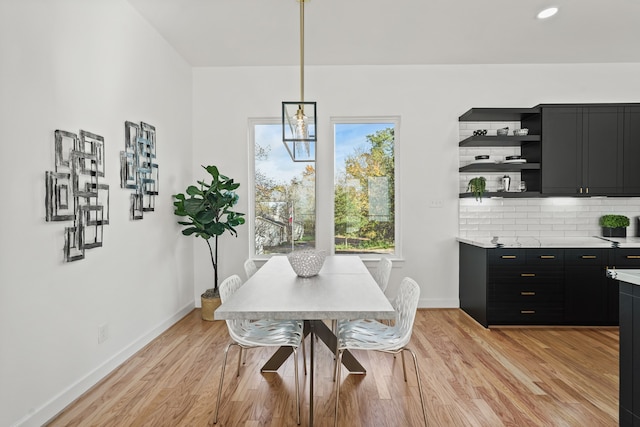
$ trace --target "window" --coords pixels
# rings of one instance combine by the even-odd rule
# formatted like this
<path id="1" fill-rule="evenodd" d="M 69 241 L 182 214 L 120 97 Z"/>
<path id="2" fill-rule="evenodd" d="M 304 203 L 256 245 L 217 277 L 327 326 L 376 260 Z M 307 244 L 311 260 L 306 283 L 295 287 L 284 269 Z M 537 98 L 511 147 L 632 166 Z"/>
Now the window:
<path id="1" fill-rule="evenodd" d="M 250 169 L 252 173 L 248 219 L 252 244 L 252 255 L 260 257 L 316 247 L 316 235 L 320 240 L 319 247 L 331 248 L 338 254 L 358 254 L 362 257 L 378 257 L 382 254 L 392 254 L 399 257 L 399 231 L 396 199 L 398 186 L 396 178 L 399 117 L 370 118 L 331 118 L 335 145 L 332 152 L 329 138 L 318 144 L 318 162 L 293 162 L 282 140 L 280 119 L 250 119 Z M 316 189 L 316 164 L 325 174 L 323 187 Z M 334 169 L 333 189 L 331 175 L 332 153 Z M 317 223 L 316 217 L 323 219 Z"/>
<path id="2" fill-rule="evenodd" d="M 343 120 L 334 120 L 334 237 L 335 253 L 378 254 L 396 254 L 395 197 L 395 138 L 397 119 L 387 121 Z"/>
<path id="3" fill-rule="evenodd" d="M 254 143 L 253 162 L 253 208 L 250 216 L 253 220 L 254 255 L 264 255 L 290 252 L 295 249 L 315 248 L 315 162 L 296 163 L 292 161 L 282 141 L 282 127 L 278 120 L 257 120 L 252 122 L 251 129 Z"/>

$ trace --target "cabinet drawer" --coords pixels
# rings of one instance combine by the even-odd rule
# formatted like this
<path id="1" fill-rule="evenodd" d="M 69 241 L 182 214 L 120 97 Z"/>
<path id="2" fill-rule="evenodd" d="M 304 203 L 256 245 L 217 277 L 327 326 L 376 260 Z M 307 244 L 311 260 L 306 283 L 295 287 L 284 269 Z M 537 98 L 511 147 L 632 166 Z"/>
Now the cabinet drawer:
<path id="1" fill-rule="evenodd" d="M 640 267 L 640 248 L 628 248 L 622 249 L 618 248 L 614 250 L 614 266 L 619 267 L 623 266 L 632 267 Z"/>
<path id="2" fill-rule="evenodd" d="M 488 324 L 528 324 L 532 325 L 536 324 L 540 325 L 559 324 L 563 321 L 563 307 L 562 303 L 531 303 L 527 304 L 521 303 L 498 303 L 490 305 L 490 316 L 488 320 Z"/>
<path id="3" fill-rule="evenodd" d="M 524 249 L 493 249 L 488 251 L 488 262 L 490 266 L 498 266 L 521 265 L 526 262 L 526 253 Z"/>
<path id="4" fill-rule="evenodd" d="M 565 249 L 565 264 L 568 265 L 606 265 L 608 261 L 606 254 L 607 252 L 601 249 L 591 248 L 587 248 L 583 249 Z"/>
<path id="5" fill-rule="evenodd" d="M 491 303 L 512 302 L 519 302 L 523 304 L 545 302 L 555 302 L 562 303 L 564 296 L 564 290 L 561 282 L 559 283 L 549 283 L 513 284 L 494 284 L 490 286 L 489 293 L 489 299 Z"/>
<path id="6" fill-rule="evenodd" d="M 526 254 L 526 263 L 529 265 L 555 265 L 562 266 L 564 258 L 564 249 L 527 249 Z"/>
<path id="7" fill-rule="evenodd" d="M 564 274 L 563 269 L 557 268 L 544 268 L 537 266 L 522 265 L 523 266 L 512 268 L 495 268 L 489 271 L 489 283 L 519 283 L 524 284 L 557 282 L 561 284 L 564 278 Z"/>

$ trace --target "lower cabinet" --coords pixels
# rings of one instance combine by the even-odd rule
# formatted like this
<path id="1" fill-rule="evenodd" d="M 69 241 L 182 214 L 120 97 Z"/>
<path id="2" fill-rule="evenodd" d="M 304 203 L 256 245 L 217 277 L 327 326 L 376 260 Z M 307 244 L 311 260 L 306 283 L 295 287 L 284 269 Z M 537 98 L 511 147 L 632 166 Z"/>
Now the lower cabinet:
<path id="1" fill-rule="evenodd" d="M 619 426 L 624 427 L 640 426 L 640 286 L 619 282 L 620 329 L 620 369 L 619 406 Z"/>
<path id="2" fill-rule="evenodd" d="M 488 263 L 489 267 L 487 278 L 488 282 L 487 305 L 489 324 L 556 324 L 562 322 L 563 316 L 564 293 L 563 288 L 563 250 L 514 249 L 496 249 L 489 252 Z"/>
<path id="3" fill-rule="evenodd" d="M 583 249 L 565 249 L 564 286 L 566 297 L 564 307 L 564 323 L 581 325 L 588 324 L 597 324 L 601 325 L 612 324 L 617 324 L 617 315 L 611 320 L 609 313 L 609 296 L 612 290 L 617 299 L 617 290 L 607 277 L 605 271 L 608 259 L 608 249 L 600 249 L 587 248 Z"/>
<path id="4" fill-rule="evenodd" d="M 618 288 L 616 282 L 606 277 L 606 268 L 616 266 L 615 260 L 624 261 L 625 266 L 640 267 L 640 250 L 589 248 L 572 249 L 564 248 L 482 248 L 460 242 L 460 304 L 462 309 L 484 326 L 495 325 L 557 325 L 612 326 L 618 324 Z"/>

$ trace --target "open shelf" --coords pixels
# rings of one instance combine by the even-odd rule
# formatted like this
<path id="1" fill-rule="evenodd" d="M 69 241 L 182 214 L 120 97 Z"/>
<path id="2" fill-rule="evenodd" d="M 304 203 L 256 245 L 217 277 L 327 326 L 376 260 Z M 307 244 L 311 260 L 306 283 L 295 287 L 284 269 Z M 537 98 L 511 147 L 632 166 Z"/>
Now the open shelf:
<path id="1" fill-rule="evenodd" d="M 459 147 L 483 147 L 487 146 L 506 147 L 516 147 L 528 142 L 539 142 L 541 139 L 539 135 L 528 135 L 524 136 L 471 136 L 459 142 Z"/>
<path id="2" fill-rule="evenodd" d="M 530 191 L 522 192 L 513 192 L 486 192 L 482 195 L 483 199 L 490 198 L 536 198 L 543 197 L 540 192 L 534 192 Z M 473 194 L 469 192 L 459 193 L 459 198 L 474 198 Z"/>
<path id="3" fill-rule="evenodd" d="M 524 170 L 540 170 L 540 163 L 520 163 L 522 164 L 514 163 L 477 163 L 475 164 L 470 164 L 459 168 L 459 172 L 520 172 Z"/>
<path id="4" fill-rule="evenodd" d="M 522 119 L 535 114 L 540 114 L 541 110 L 538 106 L 533 108 L 472 108 L 459 117 L 459 121 L 496 121 L 497 119 L 500 121 L 521 121 Z"/>

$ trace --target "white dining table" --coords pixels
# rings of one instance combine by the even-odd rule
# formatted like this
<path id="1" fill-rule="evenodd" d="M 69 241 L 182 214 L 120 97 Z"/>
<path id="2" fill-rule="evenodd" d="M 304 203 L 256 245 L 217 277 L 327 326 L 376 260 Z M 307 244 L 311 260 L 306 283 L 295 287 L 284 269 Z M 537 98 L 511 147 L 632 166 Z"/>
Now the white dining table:
<path id="1" fill-rule="evenodd" d="M 311 333 L 310 348 L 309 426 L 313 426 L 314 360 L 314 336 L 316 336 L 335 354 L 338 339 L 322 320 L 359 319 L 395 319 L 395 311 L 387 298 L 381 290 L 358 255 L 336 255 L 327 257 L 318 275 L 308 278 L 298 277 L 290 265 L 286 256 L 273 256 L 229 298 L 214 312 L 214 319 L 248 319 L 297 320 L 304 321 L 305 337 Z M 291 348 L 282 347 L 266 362 L 260 371 L 267 372 L 276 371 L 292 353 Z M 345 352 L 342 360 L 343 364 L 351 373 L 360 374 L 367 372 L 351 353 Z"/>

